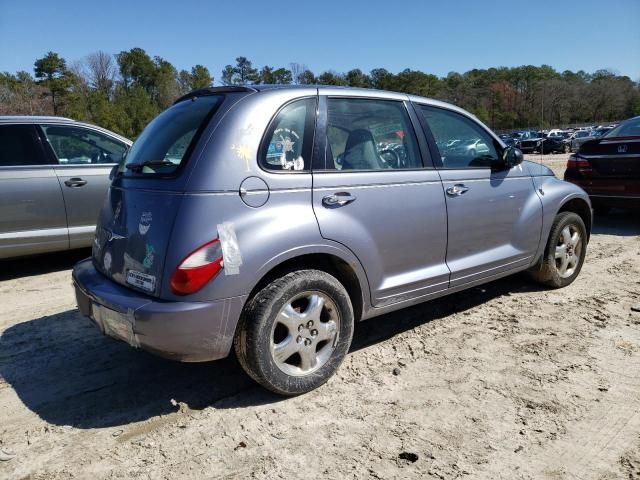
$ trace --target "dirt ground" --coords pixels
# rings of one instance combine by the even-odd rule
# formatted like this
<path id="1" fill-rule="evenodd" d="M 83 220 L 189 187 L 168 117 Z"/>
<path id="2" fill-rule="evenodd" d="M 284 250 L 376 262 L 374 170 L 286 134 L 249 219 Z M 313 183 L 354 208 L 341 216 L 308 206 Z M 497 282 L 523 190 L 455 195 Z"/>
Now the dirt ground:
<path id="1" fill-rule="evenodd" d="M 33 479 L 324 478 L 640 479 L 640 313 L 631 309 L 640 306 L 640 215 L 614 211 L 596 221 L 583 272 L 573 285 L 553 292 L 536 287 L 522 274 L 357 325 L 353 348 L 337 375 L 319 390 L 293 399 L 281 399 L 252 384 L 233 358 L 206 364 L 181 364 L 163 360 L 104 337 L 76 311 L 69 270 L 87 251 L 0 263 L 0 479 Z M 542 160 L 561 173 L 567 155 L 547 156 Z"/>

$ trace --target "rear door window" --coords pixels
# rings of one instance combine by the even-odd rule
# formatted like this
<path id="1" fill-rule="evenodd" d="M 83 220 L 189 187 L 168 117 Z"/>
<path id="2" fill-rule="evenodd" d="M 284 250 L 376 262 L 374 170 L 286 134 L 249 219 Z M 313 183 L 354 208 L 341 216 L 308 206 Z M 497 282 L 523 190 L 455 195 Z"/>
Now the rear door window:
<path id="1" fill-rule="evenodd" d="M 0 125 L 0 167 L 7 166 L 23 166 L 42 165 L 47 163 L 40 144 L 36 129 L 33 125 Z"/>
<path id="2" fill-rule="evenodd" d="M 311 150 L 313 138 L 313 132 L 315 124 L 316 97 L 297 100 L 290 103 L 279 111 L 266 133 L 265 146 L 260 157 L 260 162 L 262 167 L 269 170 L 292 171 L 308 171 L 310 167 Z"/>
<path id="3" fill-rule="evenodd" d="M 58 125 L 40 125 L 47 139 L 55 153 L 60 165 L 97 164 L 111 164 L 121 162 L 127 145 L 98 132 L 86 128 Z"/>
<path id="4" fill-rule="evenodd" d="M 125 165 L 127 170 L 142 174 L 172 174 L 182 165 L 186 163 L 202 132 L 223 101 L 224 95 L 206 95 L 199 97 L 195 97 L 182 101 L 166 110 L 156 117 L 144 130 L 132 146 L 126 158 Z"/>

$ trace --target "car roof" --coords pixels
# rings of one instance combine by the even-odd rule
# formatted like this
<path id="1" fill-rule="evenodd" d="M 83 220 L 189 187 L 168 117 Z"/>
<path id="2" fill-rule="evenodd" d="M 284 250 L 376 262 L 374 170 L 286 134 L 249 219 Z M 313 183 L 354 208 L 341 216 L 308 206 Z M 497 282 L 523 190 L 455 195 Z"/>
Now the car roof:
<path id="1" fill-rule="evenodd" d="M 39 116 L 16 115 L 12 116 L 0 116 L 0 125 L 5 124 L 52 124 L 65 125 L 65 124 L 85 127 L 99 131 L 109 136 L 114 137 L 127 144 L 127 145 L 131 145 L 132 141 L 125 137 L 104 128 L 91 124 L 74 120 L 66 117 L 52 116 Z"/>
<path id="2" fill-rule="evenodd" d="M 59 123 L 79 123 L 74 120 L 69 118 L 56 116 L 40 116 L 18 115 L 11 116 L 0 116 L 0 123 L 48 123 L 52 122 Z"/>

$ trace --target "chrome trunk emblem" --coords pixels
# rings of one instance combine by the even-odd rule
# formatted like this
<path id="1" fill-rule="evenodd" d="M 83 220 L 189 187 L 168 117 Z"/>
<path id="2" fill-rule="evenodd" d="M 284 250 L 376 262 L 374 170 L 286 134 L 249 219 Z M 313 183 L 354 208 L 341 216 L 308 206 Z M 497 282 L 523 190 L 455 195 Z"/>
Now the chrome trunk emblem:
<path id="1" fill-rule="evenodd" d="M 625 144 L 618 146 L 617 151 L 619 153 L 626 153 L 628 149 L 628 146 Z"/>

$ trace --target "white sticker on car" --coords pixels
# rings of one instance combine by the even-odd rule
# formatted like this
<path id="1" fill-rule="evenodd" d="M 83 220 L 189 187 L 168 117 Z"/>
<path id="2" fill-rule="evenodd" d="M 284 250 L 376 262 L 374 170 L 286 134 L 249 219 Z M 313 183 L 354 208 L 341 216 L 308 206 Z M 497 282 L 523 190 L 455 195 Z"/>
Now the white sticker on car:
<path id="1" fill-rule="evenodd" d="M 150 292 L 154 292 L 156 278 L 155 276 L 132 270 L 128 270 L 126 282 L 131 285 L 142 289 Z"/>
<path id="2" fill-rule="evenodd" d="M 152 212 L 148 211 L 144 211 L 146 212 L 142 212 L 138 228 L 139 230 L 140 235 L 146 235 L 146 234 L 151 227 L 152 219 L 153 219 Z"/>

